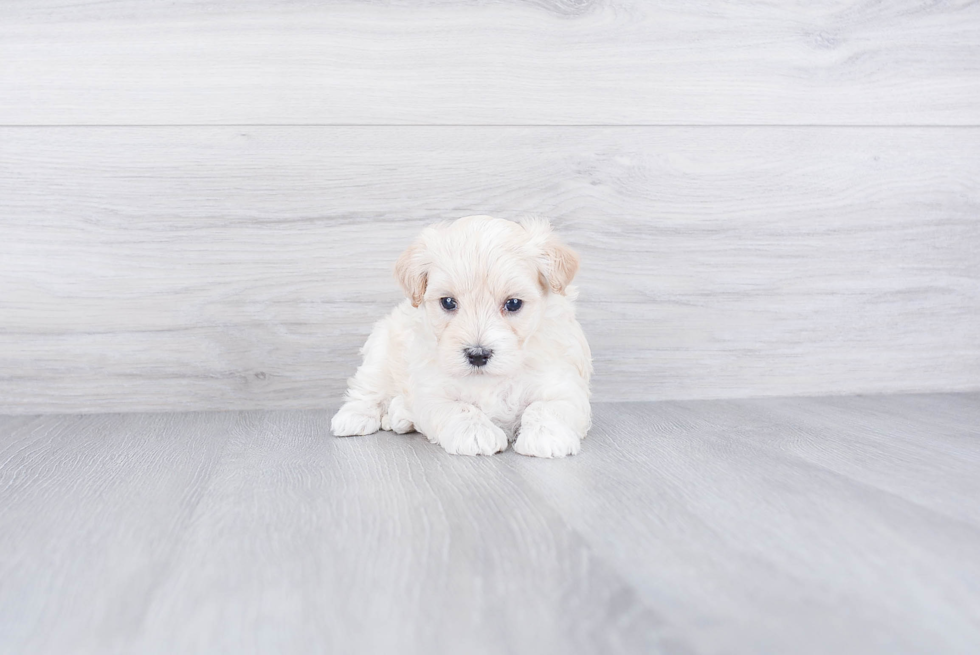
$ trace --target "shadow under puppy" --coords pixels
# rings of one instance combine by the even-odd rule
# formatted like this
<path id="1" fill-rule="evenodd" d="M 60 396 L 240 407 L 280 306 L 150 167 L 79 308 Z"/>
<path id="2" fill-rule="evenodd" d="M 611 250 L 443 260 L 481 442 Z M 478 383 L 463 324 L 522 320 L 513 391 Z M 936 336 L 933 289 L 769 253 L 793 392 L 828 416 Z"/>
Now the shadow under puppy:
<path id="1" fill-rule="evenodd" d="M 417 430 L 452 454 L 488 455 L 505 450 L 511 439 L 518 454 L 542 457 L 560 457 L 577 453 L 591 423 L 589 380 L 592 370 L 590 348 L 574 313 L 575 289 L 569 285 L 578 268 L 578 256 L 556 237 L 547 221 L 531 217 L 518 223 L 486 216 L 473 216 L 427 227 L 397 261 L 394 271 L 408 299 L 375 325 L 362 350 L 364 361 L 350 381 L 344 404 L 332 420 L 331 429 L 336 436 L 365 435 L 383 429 L 403 433 Z"/>

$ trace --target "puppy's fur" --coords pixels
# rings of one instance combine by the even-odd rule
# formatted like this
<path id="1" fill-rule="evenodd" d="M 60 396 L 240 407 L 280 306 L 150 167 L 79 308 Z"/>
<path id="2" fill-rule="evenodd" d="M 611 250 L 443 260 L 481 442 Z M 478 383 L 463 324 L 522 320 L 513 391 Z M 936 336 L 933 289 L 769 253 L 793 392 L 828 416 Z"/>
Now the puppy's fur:
<path id="1" fill-rule="evenodd" d="M 453 454 L 488 455 L 504 450 L 512 439 L 517 453 L 542 457 L 560 457 L 577 453 L 591 423 L 589 380 L 592 370 L 590 349 L 574 313 L 575 290 L 569 285 L 578 268 L 578 256 L 555 237 L 547 221 L 529 218 L 520 223 L 484 216 L 472 216 L 426 228 L 395 264 L 395 273 L 408 299 L 375 325 L 362 350 L 364 361 L 350 381 L 345 403 L 332 420 L 332 432 L 338 436 L 371 434 L 380 428 L 404 434 L 415 429 Z"/>

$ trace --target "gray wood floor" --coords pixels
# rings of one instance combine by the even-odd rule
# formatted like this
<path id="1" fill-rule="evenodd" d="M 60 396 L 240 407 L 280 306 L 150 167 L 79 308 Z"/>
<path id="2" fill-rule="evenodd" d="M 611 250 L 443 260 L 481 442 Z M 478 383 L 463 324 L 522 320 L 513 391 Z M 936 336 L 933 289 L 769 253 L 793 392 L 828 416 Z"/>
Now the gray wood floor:
<path id="1" fill-rule="evenodd" d="M 980 394 L 597 404 L 594 428 L 579 457 L 561 461 L 532 460 L 512 453 L 481 459 L 450 457 L 418 435 L 336 439 L 328 433 L 329 410 L 223 413 L 18 416 L 0 420 L 0 653 L 145 652 L 256 652 L 545 653 L 674 652 L 709 653 L 979 652 L 980 632 Z"/>

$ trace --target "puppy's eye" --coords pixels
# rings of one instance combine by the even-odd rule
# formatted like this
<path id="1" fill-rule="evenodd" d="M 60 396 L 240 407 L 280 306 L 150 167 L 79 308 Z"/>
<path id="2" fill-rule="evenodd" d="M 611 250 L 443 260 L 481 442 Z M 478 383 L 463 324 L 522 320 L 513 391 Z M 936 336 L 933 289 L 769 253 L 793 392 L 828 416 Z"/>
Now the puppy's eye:
<path id="1" fill-rule="evenodd" d="M 509 312 L 517 312 L 522 306 L 523 302 L 521 299 L 513 298 L 509 298 L 504 304 L 504 309 Z"/>
<path id="2" fill-rule="evenodd" d="M 457 307 L 457 302 L 454 298 L 448 297 L 444 297 L 440 300 L 442 308 L 448 311 L 454 311 Z"/>

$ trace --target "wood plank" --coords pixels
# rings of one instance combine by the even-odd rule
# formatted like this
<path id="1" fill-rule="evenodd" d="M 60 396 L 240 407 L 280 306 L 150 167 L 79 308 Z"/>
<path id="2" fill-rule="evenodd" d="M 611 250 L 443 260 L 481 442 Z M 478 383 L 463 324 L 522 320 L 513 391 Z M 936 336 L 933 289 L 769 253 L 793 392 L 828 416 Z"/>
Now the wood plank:
<path id="1" fill-rule="evenodd" d="M 980 426 L 980 402 L 962 402 L 962 398 L 970 399 L 970 396 L 939 394 L 918 394 L 874 397 L 872 403 L 864 404 L 864 411 L 892 415 L 910 420 L 914 418 L 925 419 L 942 428 L 947 435 L 964 435 L 964 446 L 970 443 L 969 435 Z M 852 408 L 847 397 L 833 399 L 835 406 Z M 860 403 L 861 398 L 854 399 Z"/>
<path id="2" fill-rule="evenodd" d="M 747 404 L 713 401 L 597 404 L 594 427 L 577 458 L 559 462 L 514 457 L 508 460 L 541 496 L 549 499 L 601 557 L 607 558 L 634 583 L 644 601 L 671 626 L 692 637 L 693 652 L 883 652 L 972 652 L 980 642 L 980 526 L 954 519 L 882 488 L 907 486 L 914 497 L 933 474 L 906 466 L 902 449 L 890 451 L 867 439 L 878 419 L 835 421 L 837 435 L 808 421 L 796 423 L 789 412 L 802 401 L 764 399 Z M 798 454 L 802 445 L 843 451 L 832 461 L 845 463 L 848 439 L 855 457 L 846 476 Z M 941 504 L 958 504 L 964 512 L 970 488 L 960 488 L 955 496 L 943 496 L 954 484 L 934 487 Z M 888 462 L 896 465 L 887 484 L 865 484 L 857 471 L 868 465 L 868 475 L 888 477 Z M 776 401 L 787 407 L 786 417 L 773 422 L 766 411 Z M 867 448 L 879 449 L 880 465 L 859 456 Z M 940 436 L 919 425 L 907 435 Z M 973 459 L 980 455 L 980 441 L 973 439 Z M 976 403 L 976 396 L 965 396 L 961 403 Z"/>
<path id="3" fill-rule="evenodd" d="M 174 562 L 171 575 L 161 584 L 132 645 L 132 652 L 257 652 L 542 653 L 655 652 L 671 635 L 660 619 L 639 602 L 628 582 L 591 554 L 580 538 L 496 458 L 452 457 L 417 434 L 402 437 L 387 433 L 341 440 L 329 435 L 329 412 L 245 414 Z"/>
<path id="4" fill-rule="evenodd" d="M 980 644 L 980 526 L 970 517 L 976 483 L 964 474 L 980 457 L 980 439 L 960 431 L 978 413 L 978 394 L 962 395 L 597 404 L 594 429 L 576 458 L 554 461 L 520 457 L 511 451 L 489 458 L 452 457 L 417 434 L 338 439 L 328 435 L 329 411 L 147 414 L 0 418 L 0 651 L 13 655 L 76 652 L 261 652 L 546 653 L 974 652 Z M 939 484 L 936 470 L 950 470 L 949 484 Z M 885 434 L 895 437 L 895 448 L 883 448 Z M 909 466 L 913 447 L 920 466 Z"/>
<path id="5" fill-rule="evenodd" d="M 0 412 L 320 407 L 339 395 L 371 325 L 401 298 L 390 272 L 395 257 L 425 223 L 478 212 L 513 218 L 534 211 L 548 214 L 582 256 L 580 314 L 596 355 L 596 399 L 694 398 L 835 393 L 980 389 L 980 187 L 980 129 L 670 128 L 9 128 L 0 130 L 0 303 Z"/>
<path id="6" fill-rule="evenodd" d="M 469 1 L 310 3 L 297 0 L 141 3 L 126 0 L 74 4 L 60 0 L 2 3 L 0 17 L 0 124 L 727 124 L 976 125 L 980 114 L 980 8 L 973 2 L 921 2 L 864 3 L 847 0 L 789 5 L 749 0 L 734 3 L 626 0 L 619 2 L 540 0 L 533 2 L 474 3 Z"/>
<path id="7" fill-rule="evenodd" d="M 0 652 L 9 653 L 127 652 L 123 646 L 138 630 L 160 580 L 167 577 L 173 555 L 206 488 L 236 417 L 230 413 L 169 415 L 119 415 L 0 418 Z"/>
<path id="8" fill-rule="evenodd" d="M 956 519 L 980 527 L 980 475 L 980 420 L 968 425 L 948 424 L 943 417 L 952 417 L 958 422 L 978 412 L 969 408 L 980 406 L 980 394 L 922 396 L 914 409 L 904 411 L 894 406 L 908 400 L 910 396 L 774 399 L 730 401 L 723 406 L 727 419 L 744 421 L 744 425 L 758 423 L 760 414 L 772 429 L 768 431 L 756 430 L 743 437 L 763 447 L 796 456 Z"/>

